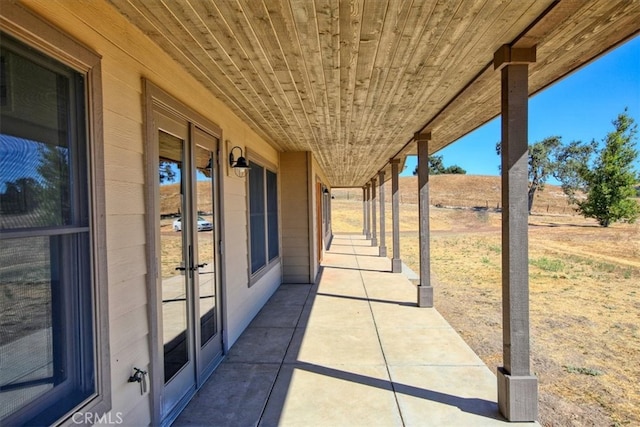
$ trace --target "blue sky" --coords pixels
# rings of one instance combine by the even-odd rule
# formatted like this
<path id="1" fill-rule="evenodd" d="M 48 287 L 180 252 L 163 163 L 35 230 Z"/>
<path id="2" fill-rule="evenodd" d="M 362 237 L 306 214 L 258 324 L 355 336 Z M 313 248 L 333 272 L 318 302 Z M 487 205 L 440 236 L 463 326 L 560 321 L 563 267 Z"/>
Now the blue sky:
<path id="1" fill-rule="evenodd" d="M 564 143 L 579 140 L 587 142 L 594 139 L 600 143 L 613 128 L 612 121 L 627 107 L 628 113 L 640 127 L 640 36 L 638 36 L 551 86 L 529 100 L 529 144 L 533 143 L 554 135 L 561 136 Z M 483 175 L 498 175 L 499 158 L 495 152 L 495 145 L 500 139 L 500 116 L 436 153 L 443 156 L 444 166 L 457 164 L 466 170 L 468 174 Z M 416 164 L 416 157 L 412 156 L 407 161 L 402 176 L 411 176 Z M 640 170 L 640 160 L 636 160 L 636 170 Z"/>

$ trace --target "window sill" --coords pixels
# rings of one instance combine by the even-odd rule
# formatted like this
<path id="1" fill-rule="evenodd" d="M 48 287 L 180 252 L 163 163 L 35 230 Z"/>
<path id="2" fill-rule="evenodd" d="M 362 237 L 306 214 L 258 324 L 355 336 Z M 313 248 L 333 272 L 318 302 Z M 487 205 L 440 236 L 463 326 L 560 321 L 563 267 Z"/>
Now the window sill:
<path id="1" fill-rule="evenodd" d="M 258 282 L 265 276 L 273 269 L 280 264 L 281 258 L 278 256 L 272 260 L 266 265 L 249 277 L 248 287 L 250 288 Z"/>

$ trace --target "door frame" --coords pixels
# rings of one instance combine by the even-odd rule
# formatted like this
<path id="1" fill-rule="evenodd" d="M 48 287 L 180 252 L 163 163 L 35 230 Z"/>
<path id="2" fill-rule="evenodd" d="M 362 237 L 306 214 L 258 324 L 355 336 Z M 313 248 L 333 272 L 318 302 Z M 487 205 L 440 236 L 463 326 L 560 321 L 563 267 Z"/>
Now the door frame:
<path id="1" fill-rule="evenodd" d="M 165 112 L 186 121 L 191 126 L 195 126 L 218 139 L 218 161 L 222 163 L 222 129 L 216 124 L 179 101 L 143 77 L 144 126 L 145 192 L 145 199 L 147 258 L 147 288 L 150 366 L 148 367 L 150 387 L 151 425 L 169 425 L 186 405 L 195 392 L 187 394 L 176 406 L 169 416 L 162 418 L 162 394 L 164 389 L 163 368 L 160 351 L 162 347 L 159 324 L 162 314 L 159 309 L 162 296 L 157 287 L 158 273 L 158 256 L 160 240 L 158 235 L 160 204 L 156 194 L 156 183 L 157 175 L 155 166 L 159 153 L 157 130 L 153 111 Z M 221 164 L 218 164 L 216 175 L 218 189 L 218 201 L 219 223 L 218 250 L 220 274 L 219 292 L 220 310 L 220 328 L 223 355 L 226 350 L 226 308 L 225 253 L 223 244 L 225 240 L 224 213 L 224 182 Z M 213 365 L 211 371 L 202 376 L 196 369 L 196 387 L 200 387 L 217 365 Z"/>

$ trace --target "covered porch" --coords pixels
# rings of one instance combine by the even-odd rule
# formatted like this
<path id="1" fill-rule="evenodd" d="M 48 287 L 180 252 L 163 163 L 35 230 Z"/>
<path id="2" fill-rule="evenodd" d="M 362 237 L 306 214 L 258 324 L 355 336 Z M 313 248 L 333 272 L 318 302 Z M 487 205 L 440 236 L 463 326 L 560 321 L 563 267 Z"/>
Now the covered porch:
<path id="1" fill-rule="evenodd" d="M 459 425 L 490 426 L 507 424 L 498 409 L 496 377 L 434 308 L 418 308 L 415 301 L 416 287 L 404 273 L 392 273 L 391 259 L 384 257 L 365 235 L 336 234 L 324 257 L 320 274 L 314 285 L 282 285 L 231 349 L 225 359 L 175 422 L 174 426 L 203 425 L 314 425 L 375 425 L 438 426 Z"/>

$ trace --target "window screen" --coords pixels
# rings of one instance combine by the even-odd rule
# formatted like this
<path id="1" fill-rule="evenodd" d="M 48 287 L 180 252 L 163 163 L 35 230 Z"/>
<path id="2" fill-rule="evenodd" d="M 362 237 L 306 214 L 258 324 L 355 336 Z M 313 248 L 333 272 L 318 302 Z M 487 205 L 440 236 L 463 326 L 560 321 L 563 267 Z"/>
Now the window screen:
<path id="1" fill-rule="evenodd" d="M 251 274 L 253 275 L 279 256 L 278 213 L 277 182 L 277 174 L 252 161 L 249 176 L 249 202 L 250 242 Z"/>
<path id="2" fill-rule="evenodd" d="M 253 274 L 266 265 L 267 260 L 266 255 L 266 231 L 265 221 L 266 217 L 264 177 L 264 168 L 252 162 L 249 176 L 250 220 L 251 265 L 251 273 Z"/>
<path id="3" fill-rule="evenodd" d="M 2 342 L 0 348 L 2 371 L 0 378 L 0 425 L 50 425 L 96 391 L 95 380 L 91 260 L 86 134 L 85 129 L 85 89 L 82 75 L 2 34 L 1 60 L 2 70 L 0 117 L 0 311 L 2 315 Z"/>
<path id="4" fill-rule="evenodd" d="M 268 253 L 270 261 L 277 257 L 279 253 L 278 224 L 277 207 L 278 209 L 277 190 L 277 175 L 273 172 L 266 170 L 266 178 L 267 220 Z"/>

